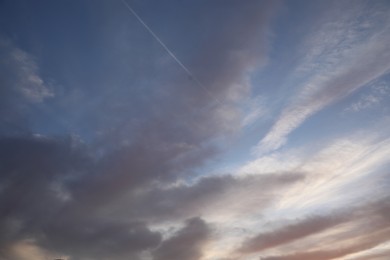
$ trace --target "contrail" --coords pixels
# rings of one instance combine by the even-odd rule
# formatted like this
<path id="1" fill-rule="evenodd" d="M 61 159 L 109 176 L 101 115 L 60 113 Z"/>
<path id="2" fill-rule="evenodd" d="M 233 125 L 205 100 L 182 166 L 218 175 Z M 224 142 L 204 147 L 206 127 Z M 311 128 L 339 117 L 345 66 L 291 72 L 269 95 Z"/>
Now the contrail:
<path id="1" fill-rule="evenodd" d="M 187 68 L 174 54 L 166 45 L 153 31 L 143 20 L 128 3 L 127 1 L 123 0 L 121 0 L 122 2 L 127 8 L 136 18 L 144 27 L 153 37 L 164 49 L 176 62 L 186 73 L 191 79 L 192 79 L 204 90 L 214 99 L 220 104 L 222 104 L 223 103 L 216 98 L 214 96 L 202 82 Z"/>

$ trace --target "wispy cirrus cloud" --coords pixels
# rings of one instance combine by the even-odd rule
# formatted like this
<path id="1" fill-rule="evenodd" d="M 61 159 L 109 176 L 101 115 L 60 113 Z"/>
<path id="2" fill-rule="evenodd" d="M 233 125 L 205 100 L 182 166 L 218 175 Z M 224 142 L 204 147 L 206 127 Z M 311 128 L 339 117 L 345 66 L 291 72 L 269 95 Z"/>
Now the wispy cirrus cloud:
<path id="1" fill-rule="evenodd" d="M 307 46 L 303 46 L 307 54 L 302 60 L 301 64 L 296 71 L 296 77 L 301 78 L 297 92 L 291 99 L 289 104 L 285 107 L 269 131 L 256 147 L 256 151 L 261 152 L 273 151 L 287 143 L 288 135 L 301 125 L 305 120 L 330 104 L 343 98 L 372 81 L 389 72 L 390 66 L 390 49 L 388 45 L 390 29 L 387 22 L 389 10 L 387 6 L 371 6 L 366 2 L 359 2 L 350 10 L 346 10 L 345 3 L 335 4 L 334 9 L 325 11 L 325 16 L 320 28 L 316 28 L 309 37 Z M 340 7 L 345 11 L 341 16 Z M 341 19 L 335 19 L 340 15 Z"/>
<path id="2" fill-rule="evenodd" d="M 390 87 L 386 82 L 380 81 L 375 83 L 371 86 L 370 92 L 365 94 L 361 95 L 357 101 L 349 105 L 344 111 L 345 112 L 360 112 L 360 111 L 380 106 L 381 103 L 389 97 L 390 93 Z"/>

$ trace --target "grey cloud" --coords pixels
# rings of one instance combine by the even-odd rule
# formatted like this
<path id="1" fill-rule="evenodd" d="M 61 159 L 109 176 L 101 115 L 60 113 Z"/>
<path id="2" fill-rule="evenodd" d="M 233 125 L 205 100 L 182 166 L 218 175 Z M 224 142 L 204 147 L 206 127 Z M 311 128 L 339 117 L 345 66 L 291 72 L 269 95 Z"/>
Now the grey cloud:
<path id="1" fill-rule="evenodd" d="M 173 259 L 190 260 L 196 260 L 201 259 L 202 253 L 202 249 L 205 244 L 211 235 L 212 231 L 208 224 L 200 218 L 196 217 L 197 218 L 188 219 L 184 227 L 176 232 L 173 236 L 163 241 L 161 245 L 155 250 L 153 254 L 155 260 L 169 260 Z"/>
<path id="2" fill-rule="evenodd" d="M 152 221 L 158 221 L 187 218 L 194 215 L 199 215 L 206 216 L 216 214 L 245 214 L 251 210 L 265 208 L 277 197 L 278 192 L 291 185 L 304 179 L 304 175 L 299 173 L 275 173 L 240 177 L 234 177 L 230 175 L 226 175 L 211 177 L 203 177 L 199 179 L 192 185 L 184 184 L 169 188 L 160 188 L 152 186 L 150 190 L 145 190 L 145 193 L 140 193 L 132 198 L 125 199 L 135 206 L 131 209 L 124 212 L 128 214 Z M 235 201 L 245 199 L 237 205 Z"/>
<path id="3" fill-rule="evenodd" d="M 226 117 L 219 115 L 223 109 L 228 109 L 234 115 L 238 110 L 235 103 L 228 103 L 222 106 L 215 104 L 215 98 L 224 100 L 231 87 L 238 87 L 237 82 L 243 81 L 247 74 L 265 52 L 257 50 L 265 40 L 264 31 L 273 6 L 272 2 L 238 5 L 233 2 L 227 13 L 220 12 L 219 5 L 209 11 L 211 16 L 217 12 L 217 16 L 210 19 L 217 22 L 220 18 L 229 23 L 227 27 L 234 31 L 219 31 L 219 27 L 213 27 L 207 40 L 194 55 L 193 67 L 195 73 L 205 84 L 210 89 L 206 90 L 201 88 L 191 80 L 178 77 L 167 83 L 165 91 L 175 94 L 175 99 L 170 94 L 153 96 L 157 103 L 145 107 L 141 118 L 134 125 L 131 120 L 124 119 L 120 125 L 114 125 L 106 130 L 100 139 L 96 149 L 102 149 L 107 155 L 99 161 L 94 174 L 94 178 L 75 188 L 82 205 L 104 204 L 118 199 L 133 189 L 154 183 L 164 182 L 175 179 L 179 175 L 191 173 L 192 167 L 199 167 L 218 152 L 218 147 L 210 144 L 216 137 L 220 138 L 230 133 L 226 128 L 238 126 L 237 117 Z M 231 57 L 230 61 L 225 61 L 225 55 Z M 234 36 L 234 32 L 239 32 L 241 37 Z M 208 95 L 209 90 L 212 95 Z"/>
<path id="4" fill-rule="evenodd" d="M 45 249 L 70 255 L 74 259 L 110 259 L 130 257 L 136 258 L 140 252 L 156 247 L 161 242 L 161 234 L 148 229 L 148 223 L 140 220 L 143 215 L 147 219 L 157 220 L 161 212 L 161 219 L 169 219 L 171 214 L 176 217 L 186 217 L 195 211 L 199 212 L 207 200 L 207 195 L 214 197 L 220 196 L 212 189 L 222 192 L 235 186 L 245 186 L 231 177 L 205 179 L 193 187 L 184 187 L 167 191 L 161 190 L 151 191 L 149 187 L 156 187 L 183 176 L 192 175 L 193 169 L 201 166 L 218 152 L 216 138 L 229 134 L 230 127 L 236 128 L 239 119 L 233 115 L 239 112 L 236 96 L 246 95 L 248 86 L 242 88 L 246 83 L 247 75 L 265 55 L 263 50 L 257 51 L 265 42 L 265 30 L 272 8 L 272 2 L 237 5 L 232 0 L 228 14 L 218 13 L 218 17 L 227 22 L 227 31 L 220 31 L 218 25 L 209 31 L 210 36 L 193 56 L 190 64 L 196 74 L 205 84 L 211 93 L 211 97 L 190 79 L 173 76 L 167 84 L 166 92 L 175 93 L 174 97 L 160 93 L 161 82 L 152 82 L 150 100 L 153 104 L 140 102 L 135 105 L 127 99 L 127 91 L 123 98 L 127 106 L 112 109 L 120 92 L 110 95 L 100 89 L 111 89 L 106 86 L 97 85 L 91 92 L 90 85 L 79 90 L 86 96 L 79 99 L 66 96 L 67 91 L 54 98 L 53 110 L 59 117 L 77 114 L 77 118 L 69 121 L 80 123 L 82 132 L 93 140 L 85 145 L 73 138 L 49 137 L 34 135 L 21 136 L 16 134 L 14 125 L 22 125 L 32 133 L 28 120 L 43 116 L 39 110 L 33 118 L 28 110 L 17 107 L 30 105 L 37 109 L 38 103 L 52 95 L 46 83 L 39 75 L 39 67 L 30 54 L 5 42 L 0 42 L 2 75 L 0 113 L 9 121 L 0 124 L 0 180 L 0 257 L 7 252 L 9 246 L 24 239 L 34 239 L 37 245 Z M 195 218 L 187 222 L 186 227 L 172 238 L 165 241 L 154 254 L 162 259 L 167 254 L 182 254 L 173 248 L 174 243 L 188 249 L 193 258 L 199 255 L 203 242 L 209 236 L 209 229 L 203 220 Z M 122 211 L 117 217 L 109 211 L 113 204 L 124 210 L 131 207 L 131 212 Z M 128 112 L 133 109 L 141 113 L 129 119 Z M 192 246 L 180 244 L 181 238 L 193 242 Z M 222 109 L 226 109 L 234 116 L 221 116 Z M 169 202 L 167 208 L 161 200 L 153 201 L 156 196 Z M 215 103 L 215 99 L 228 102 L 221 107 Z M 209 13 L 220 12 L 220 6 L 216 6 Z M 137 194 L 146 192 L 145 197 L 138 199 Z M 185 207 L 185 213 L 178 213 L 181 207 Z M 77 81 L 71 88 L 81 87 Z M 129 195 L 130 201 L 121 200 Z M 183 200 L 176 200 L 176 196 L 182 196 Z M 46 120 L 49 130 L 52 125 Z M 279 181 L 288 184 L 290 180 Z M 129 87 L 122 82 L 123 88 Z M 101 121 L 91 123 L 95 119 Z"/>
<path id="5" fill-rule="evenodd" d="M 176 74 L 169 74 L 169 80 L 166 75 L 158 82 L 151 81 L 149 74 L 135 84 L 145 85 L 142 81 L 148 82 L 147 86 L 151 89 L 147 104 L 142 104 L 142 111 L 143 117 L 137 122 L 148 125 L 134 129 L 128 118 L 111 129 L 103 129 L 111 140 L 134 139 L 129 136 L 129 132 L 145 131 L 153 135 L 146 138 L 156 138 L 160 141 L 165 139 L 189 146 L 196 146 L 216 137 L 226 136 L 238 130 L 241 124 L 239 103 L 250 94 L 249 74 L 267 59 L 267 31 L 270 19 L 275 11 L 276 1 L 249 1 L 245 3 L 238 3 L 234 1 L 224 2 L 222 9 L 220 3 L 216 3 L 201 7 L 199 14 L 199 26 L 203 26 L 200 35 L 202 39 L 195 47 L 197 51 L 187 53 L 183 59 L 185 64 L 205 86 L 201 86 L 193 79 L 189 79 L 184 72 L 172 61 L 177 69 Z M 135 20 L 130 19 L 130 21 L 135 21 L 143 31 L 145 29 Z M 126 98 L 124 107 L 128 107 L 129 102 Z M 126 23 L 129 23 L 129 16 L 126 12 Z M 174 53 L 176 48 L 169 46 Z M 115 105 L 116 99 L 108 108 Z M 163 72 L 171 70 L 160 68 Z M 120 41 L 134 40 L 127 38 Z M 106 116 L 106 111 L 101 112 Z M 164 35 L 158 35 L 164 39 Z M 155 41 L 150 37 L 149 41 Z M 149 24 L 153 29 L 153 24 Z M 176 134 L 172 138 L 172 133 Z"/>
<path id="6" fill-rule="evenodd" d="M 102 204 L 92 207 L 78 197 L 79 195 L 74 190 L 79 185 L 85 183 L 85 178 L 91 178 L 90 171 L 93 167 L 93 162 L 81 145 L 70 138 L 61 140 L 39 137 L 25 137 L 23 138 L 6 138 L 0 140 L 1 171 L 0 204 L 0 248 L 4 254 L 8 254 L 6 248 L 18 241 L 29 238 L 35 240 L 37 245 L 51 251 L 82 257 L 93 257 L 99 259 L 108 257 L 120 259 L 147 249 L 155 247 L 159 244 L 161 237 L 160 233 L 150 231 L 144 222 L 116 222 L 108 218 L 102 219 L 99 214 Z"/>
<path id="7" fill-rule="evenodd" d="M 139 222 L 121 223 L 95 219 L 89 216 L 83 216 L 84 219 L 74 218 L 73 221 L 68 219 L 69 216 L 65 212 L 64 216 L 56 216 L 57 219 L 48 223 L 44 228 L 45 232 L 43 238 L 38 241 L 43 248 L 69 255 L 82 259 L 122 259 L 131 257 L 136 260 L 140 252 L 157 247 L 161 240 L 161 233 L 150 231 L 144 223 Z"/>
<path id="8" fill-rule="evenodd" d="M 166 189 L 150 190 L 142 177 L 124 174 L 134 171 L 144 172 L 149 179 L 156 169 L 143 160 L 149 158 L 142 153 L 109 155 L 96 161 L 84 145 L 71 138 L 61 140 L 42 137 L 25 137 L 0 139 L 1 173 L 0 226 L 2 231 L 0 237 L 0 247 L 4 248 L 25 238 L 34 238 L 39 246 L 51 251 L 87 258 L 92 256 L 96 259 L 107 257 L 122 257 L 130 255 L 134 257 L 141 252 L 157 246 L 162 238 L 158 232 L 150 231 L 144 222 L 138 220 L 160 221 L 186 218 L 191 215 L 200 215 L 215 207 L 216 203 L 225 201 L 227 195 L 238 196 L 242 192 L 251 192 L 263 187 L 257 194 L 256 207 L 261 202 L 266 206 L 275 196 L 270 192 L 302 180 L 303 174 L 273 174 L 236 178 L 231 176 L 209 177 L 202 178 L 195 184 Z M 197 227 L 204 231 L 202 221 L 196 219 L 188 222 L 187 228 L 177 234 L 183 236 Z M 162 164 L 155 156 L 154 161 L 162 172 Z M 117 211 L 113 210 L 112 205 L 117 205 L 121 210 Z M 125 196 L 121 199 L 123 194 L 130 194 L 130 197 Z M 227 206 L 223 206 L 218 210 L 223 210 Z"/>
<path id="9" fill-rule="evenodd" d="M 266 60 L 267 32 L 268 24 L 275 10 L 275 1 L 239 3 L 231 1 L 224 4 L 224 8 L 220 8 L 219 4 L 212 5 L 200 13 L 203 26 L 208 29 L 202 31 L 204 40 L 197 47 L 199 51 L 189 54 L 188 66 L 195 76 L 202 82 L 203 87 L 196 83 L 194 79 L 183 78 L 182 76 L 175 76 L 173 81 L 165 83 L 166 92 L 175 93 L 174 100 L 169 94 L 161 100 L 157 111 L 152 111 L 153 115 L 157 115 L 158 122 L 169 122 L 170 126 L 181 136 L 185 135 L 185 143 L 193 145 L 208 139 L 228 135 L 237 131 L 240 127 L 241 123 L 239 103 L 250 94 L 249 74 L 255 70 L 258 65 Z M 217 26 L 222 22 L 223 26 Z M 213 24 L 212 28 L 207 24 Z M 196 142 L 190 142 L 196 138 Z M 164 127 L 164 123 L 160 127 Z"/>
<path id="10" fill-rule="evenodd" d="M 249 91 L 246 81 L 249 73 L 253 71 L 257 65 L 265 62 L 267 58 L 266 52 L 268 45 L 267 31 L 269 21 L 277 6 L 277 1 L 265 1 L 261 2 L 249 1 L 245 3 L 238 3 L 230 0 L 230 5 L 225 9 L 220 9 L 213 13 L 213 17 L 212 22 L 219 24 L 223 22 L 223 26 L 217 26 L 219 30 L 211 32 L 200 52 L 193 63 L 192 67 L 201 80 L 210 88 L 211 94 L 215 94 L 217 97 L 228 98 L 230 94 Z M 206 95 L 209 93 L 202 93 Z"/>
<path id="11" fill-rule="evenodd" d="M 2 194 L 0 201 L 0 216 L 5 217 L 12 215 L 24 214 L 32 217 L 39 213 L 42 218 L 41 212 L 46 207 L 45 202 L 54 205 L 61 199 L 56 192 L 55 187 L 55 183 L 66 183 L 68 178 L 74 173 L 85 168 L 88 163 L 87 157 L 80 147 L 73 147 L 71 138 L 59 140 L 41 137 L 11 137 L 0 139 L 0 158 L 1 156 L 0 169 L 1 173 L 0 177 L 1 183 L 0 194 Z"/>
<path id="12" fill-rule="evenodd" d="M 112 174 L 99 176 L 82 192 L 87 193 L 87 189 L 96 191 L 96 195 L 107 194 L 114 199 L 116 193 L 120 194 L 126 185 L 137 186 L 139 180 L 144 183 L 153 180 L 165 181 L 176 176 L 194 166 L 199 166 L 218 151 L 217 147 L 209 145 L 209 142 L 229 134 L 231 129 L 240 125 L 238 117 L 234 115 L 240 112 L 235 103 L 226 102 L 226 105 L 215 104 L 215 99 L 224 100 L 231 87 L 237 87 L 239 82 L 244 81 L 247 74 L 257 61 L 261 59 L 265 51 L 257 51 L 264 42 L 266 37 L 264 31 L 273 6 L 272 2 L 237 5 L 232 1 L 225 11 L 221 11 L 218 5 L 207 11 L 210 17 L 210 21 L 217 22 L 222 19 L 232 31 L 220 31 L 218 26 L 209 31 L 209 36 L 198 52 L 194 53 L 193 62 L 194 73 L 201 79 L 208 89 L 203 89 L 191 80 L 176 77 L 170 82 L 165 83 L 166 91 L 170 93 L 175 93 L 175 99 L 170 95 L 154 96 L 157 103 L 149 104 L 144 108 L 142 117 L 135 126 L 126 119 L 119 125 L 115 125 L 106 131 L 101 141 L 104 148 L 113 147 L 114 152 L 102 162 L 99 168 L 109 168 Z M 230 61 L 225 61 L 225 55 L 232 57 Z M 241 37 L 235 37 L 234 32 L 240 33 Z M 131 144 L 123 145 L 124 140 Z"/>

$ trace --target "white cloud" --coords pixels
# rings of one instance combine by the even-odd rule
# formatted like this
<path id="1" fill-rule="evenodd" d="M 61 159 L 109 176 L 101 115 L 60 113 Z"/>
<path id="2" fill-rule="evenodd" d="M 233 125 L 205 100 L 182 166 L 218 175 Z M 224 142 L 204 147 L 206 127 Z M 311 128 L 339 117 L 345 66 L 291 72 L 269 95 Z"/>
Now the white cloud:
<path id="1" fill-rule="evenodd" d="M 338 12 L 329 15 L 328 19 L 321 28 L 317 28 L 309 40 L 307 53 L 296 73 L 298 77 L 302 76 L 309 80 L 301 80 L 302 88 L 292 97 L 290 102 L 284 109 L 270 130 L 255 148 L 255 152 L 262 153 L 278 149 L 287 142 L 289 134 L 297 128 L 308 118 L 332 103 L 343 98 L 372 81 L 389 72 L 390 66 L 390 47 L 388 43 L 390 39 L 390 26 L 375 26 L 375 21 L 367 20 L 373 24 L 370 33 L 362 29 L 362 23 L 357 22 L 356 13 L 381 20 L 376 16 L 385 16 L 386 12 L 382 13 L 376 10 L 370 10 L 366 12 L 362 10 L 354 10 L 339 19 Z"/>
<path id="2" fill-rule="evenodd" d="M 357 112 L 377 106 L 382 102 L 384 98 L 389 96 L 390 92 L 390 87 L 386 82 L 382 81 L 372 86 L 371 89 L 370 93 L 362 95 L 360 97 L 357 101 L 349 105 L 344 111 L 345 112 Z"/>
<path id="3" fill-rule="evenodd" d="M 367 139 L 358 137 L 347 139 L 339 139 L 311 158 L 310 162 L 302 166 L 302 171 L 307 172 L 306 182 L 298 185 L 294 188 L 284 194 L 281 198 L 279 204 L 279 208 L 296 208 L 329 206 L 338 208 L 343 204 L 349 204 L 352 198 L 355 201 L 365 197 L 368 191 L 374 198 L 376 194 L 372 189 L 378 180 L 377 178 L 372 178 L 365 182 L 365 186 L 358 189 L 349 189 L 345 188 L 361 178 L 372 173 L 377 169 L 386 164 L 388 159 L 388 154 L 390 150 L 390 139 L 380 140 L 382 141 L 374 140 L 371 142 Z"/>
<path id="4" fill-rule="evenodd" d="M 255 122 L 260 118 L 266 115 L 267 113 L 266 103 L 264 98 L 260 96 L 254 98 L 245 104 L 246 106 L 246 112 L 243 119 L 242 124 L 245 128 L 251 125 Z"/>

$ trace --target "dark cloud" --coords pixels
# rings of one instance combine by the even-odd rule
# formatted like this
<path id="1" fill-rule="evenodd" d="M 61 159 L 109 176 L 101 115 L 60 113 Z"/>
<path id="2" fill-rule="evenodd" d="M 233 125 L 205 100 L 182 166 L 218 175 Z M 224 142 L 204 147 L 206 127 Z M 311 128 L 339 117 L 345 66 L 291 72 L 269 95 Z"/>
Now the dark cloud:
<path id="1" fill-rule="evenodd" d="M 0 199 L 1 217 L 16 216 L 20 215 L 26 217 L 35 218 L 33 217 L 44 218 L 44 212 L 51 209 L 44 209 L 49 205 L 54 206 L 62 201 L 65 191 L 61 191 L 61 185 L 65 185 L 68 182 L 73 181 L 72 178 L 77 177 L 74 173 L 85 169 L 88 164 L 88 160 L 81 147 L 74 145 L 71 138 L 65 139 L 53 139 L 42 137 L 12 137 L 0 139 L 0 176 L 1 184 L 0 193 L 3 194 Z"/>
<path id="2" fill-rule="evenodd" d="M 99 214 L 102 204 L 91 206 L 75 190 L 86 183 L 85 178 L 91 178 L 91 172 L 95 167 L 91 159 L 81 145 L 70 138 L 61 140 L 41 137 L 26 137 L 22 138 L 8 138 L 0 140 L 1 172 L 0 226 L 1 230 L 0 241 L 0 247 L 4 248 L 17 241 L 29 238 L 33 238 L 39 246 L 52 251 L 79 257 L 110 258 L 127 256 L 157 246 L 162 238 L 160 234 L 149 230 L 145 223 L 139 222 L 116 222 L 111 219 L 103 219 Z"/>
<path id="3" fill-rule="evenodd" d="M 207 9 L 208 22 L 224 23 L 222 31 L 220 25 L 208 28 L 205 39 L 187 58 L 190 67 L 206 86 L 202 88 L 179 72 L 150 81 L 153 71 L 142 68 L 143 73 L 134 80 L 129 80 L 128 69 L 133 66 L 121 66 L 135 61 L 130 58 L 124 63 L 112 61 L 118 70 L 112 74 L 98 66 L 95 61 L 108 62 L 110 55 L 92 59 L 99 53 L 92 43 L 91 52 L 86 51 L 76 34 L 84 35 L 82 28 L 74 25 L 74 31 L 62 30 L 63 35 L 58 35 L 57 28 L 65 29 L 62 23 L 75 19 L 80 23 L 95 19 L 92 15 L 82 19 L 76 14 L 69 15 L 69 10 L 79 10 L 73 4 L 56 18 L 52 17 L 54 32 L 51 27 L 40 32 L 40 38 L 53 33 L 65 41 L 62 45 L 53 37 L 54 44 L 46 48 L 40 63 L 30 54 L 18 47 L 20 42 L 0 39 L 0 114 L 3 118 L 0 123 L 0 256 L 9 260 L 9 248 L 21 241 L 32 240 L 40 248 L 77 259 L 137 259 L 142 252 L 159 247 L 153 253 L 156 259 L 198 259 L 201 255 L 202 247 L 212 231 L 200 217 L 187 220 L 185 227 L 161 243 L 162 235 L 149 229 L 149 221 L 179 220 L 201 214 L 209 198 L 216 200 L 227 192 L 256 187 L 249 185 L 256 177 L 239 180 L 230 176 L 205 178 L 194 184 L 165 189 L 167 183 L 194 177 L 194 172 L 219 152 L 220 140 L 240 128 L 238 103 L 249 92 L 248 75 L 257 63 L 264 60 L 265 33 L 272 6 L 271 2 L 237 5 L 233 0 L 225 11 L 221 11 L 221 5 L 203 6 L 199 9 Z M 43 8 L 39 5 L 32 7 L 26 2 L 24 6 L 34 11 L 26 12 L 37 20 L 31 22 L 31 30 L 36 34 L 39 30 L 41 17 L 50 17 L 52 10 Z M 253 183 L 265 182 L 274 188 L 298 181 L 301 176 L 291 175 L 260 178 Z M 94 32 L 98 46 L 103 40 L 108 51 L 117 54 L 117 44 Z M 58 76 L 62 84 L 53 91 L 42 75 Z M 107 20 L 119 15 L 111 5 Z M 66 127 L 59 127 L 54 121 L 66 122 Z M 128 38 L 118 36 L 122 42 L 130 42 Z M 91 10 L 97 11 L 102 5 L 97 4 Z M 129 22 L 128 13 L 121 22 Z M 139 90 L 143 85 L 148 85 L 148 90 Z M 40 64 L 44 65 L 45 73 L 41 73 Z M 41 131 L 48 135 L 31 134 Z M 117 30 L 104 28 L 104 32 Z M 52 132 L 59 135 L 47 137 Z M 269 198 L 258 198 L 265 202 Z M 146 98 L 140 96 L 141 91 Z"/>
<path id="4" fill-rule="evenodd" d="M 62 216 L 56 216 L 57 219 L 46 225 L 44 229 L 44 237 L 38 242 L 43 248 L 73 256 L 77 259 L 87 259 L 91 258 L 98 259 L 122 259 L 132 257 L 132 259 L 137 259 L 139 253 L 143 251 L 157 247 L 161 240 L 161 233 L 150 231 L 144 223 L 138 222 L 123 223 L 103 220 L 98 220 L 93 217 L 83 215 L 82 219 L 78 218 L 68 219 L 69 215 L 65 214 Z"/>
<path id="5" fill-rule="evenodd" d="M 140 252 L 157 246 L 161 239 L 161 235 L 148 229 L 146 223 L 138 220 L 160 222 L 166 220 L 179 220 L 192 215 L 221 210 L 227 206 L 216 208 L 217 203 L 237 196 L 246 191 L 253 195 L 255 190 L 263 187 L 262 191 L 255 195 L 257 208 L 260 202 L 265 205 L 274 197 L 271 192 L 302 179 L 302 174 L 273 174 L 236 178 L 232 176 L 204 177 L 192 185 L 184 185 L 167 189 L 152 185 L 149 189 L 143 178 L 137 175 L 137 170 L 151 176 L 155 172 L 162 171 L 163 161 L 154 160 L 156 167 L 144 161 L 153 153 L 143 154 L 127 154 L 127 160 L 119 156 L 126 156 L 121 153 L 106 156 L 98 160 L 89 152 L 88 147 L 73 138 L 56 139 L 37 136 L 5 138 L 0 140 L 1 172 L 0 226 L 1 230 L 0 247 L 5 248 L 24 239 L 33 238 L 39 246 L 50 251 L 82 257 L 92 256 L 96 259 L 107 257 L 122 257 L 130 255 L 136 256 Z M 197 218 L 187 222 L 187 227 L 178 233 L 179 238 L 190 233 L 196 238 L 201 237 L 207 233 L 204 222 Z M 171 248 L 177 239 L 173 239 L 162 248 Z M 200 234 L 192 230 L 200 227 Z M 123 168 L 119 162 L 123 163 L 127 166 Z"/>
<path id="6" fill-rule="evenodd" d="M 155 260 L 169 260 L 173 259 L 192 260 L 196 260 L 201 259 L 202 253 L 202 249 L 212 233 L 211 229 L 205 221 L 198 217 L 194 218 L 188 219 L 184 227 L 173 234 L 173 236 L 163 241 L 161 245 L 155 250 L 153 254 Z"/>

